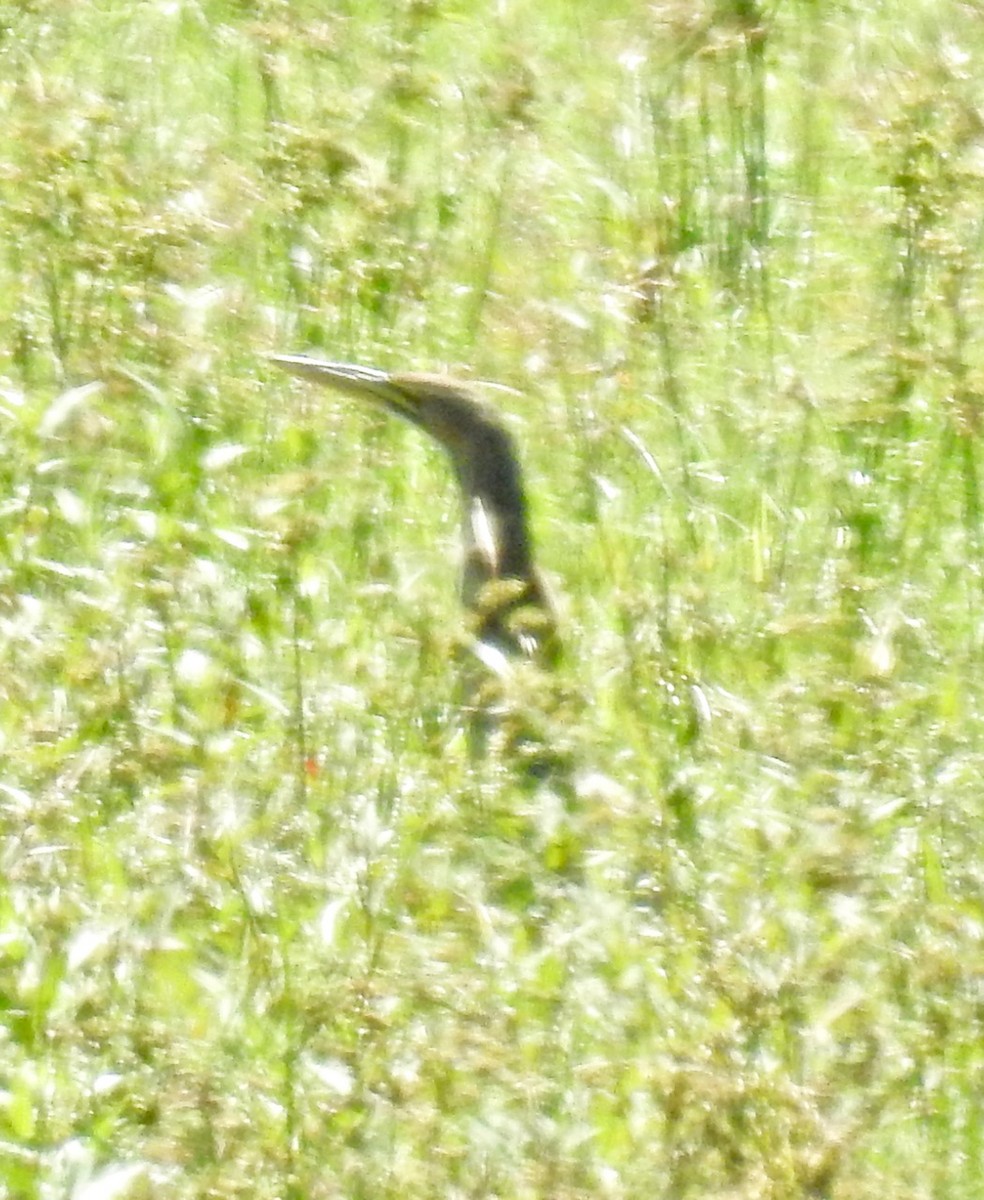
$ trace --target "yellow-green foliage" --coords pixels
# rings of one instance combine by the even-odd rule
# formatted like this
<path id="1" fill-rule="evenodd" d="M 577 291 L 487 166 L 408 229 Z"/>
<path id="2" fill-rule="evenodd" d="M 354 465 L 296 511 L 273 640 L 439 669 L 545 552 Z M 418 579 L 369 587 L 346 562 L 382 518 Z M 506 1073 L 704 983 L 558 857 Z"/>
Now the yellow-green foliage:
<path id="1" fill-rule="evenodd" d="M 984 24 L 979 3 L 886 2 L 314 0 L 27 0 L 0 6 L 0 1194 L 18 1198 L 369 1198 L 977 1200 L 984 1184 L 984 960 L 981 409 Z M 541 704 L 535 679 L 518 691 L 572 775 L 563 788 L 529 780 L 507 753 L 471 761 L 459 690 L 455 499 L 445 460 L 414 431 L 268 370 L 264 352 L 307 349 L 339 359 L 488 380 L 523 450 L 543 567 L 557 587 L 565 647 L 555 702 Z"/>

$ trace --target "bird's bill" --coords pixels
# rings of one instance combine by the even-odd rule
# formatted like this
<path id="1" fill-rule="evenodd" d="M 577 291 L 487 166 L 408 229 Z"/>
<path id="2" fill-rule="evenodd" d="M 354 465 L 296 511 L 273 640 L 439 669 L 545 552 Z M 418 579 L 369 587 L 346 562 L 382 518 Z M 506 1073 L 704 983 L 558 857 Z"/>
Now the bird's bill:
<path id="1" fill-rule="evenodd" d="M 270 354 L 268 360 L 293 374 L 358 398 L 373 398 L 399 414 L 412 420 L 415 414 L 414 405 L 406 393 L 395 384 L 387 372 L 354 364 L 335 362 L 302 355 Z"/>

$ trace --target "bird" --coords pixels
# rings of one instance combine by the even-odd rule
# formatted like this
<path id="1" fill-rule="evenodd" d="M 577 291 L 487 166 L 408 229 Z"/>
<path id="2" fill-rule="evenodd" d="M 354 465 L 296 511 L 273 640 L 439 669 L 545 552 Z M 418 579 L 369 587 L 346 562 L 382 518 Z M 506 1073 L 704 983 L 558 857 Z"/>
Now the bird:
<path id="1" fill-rule="evenodd" d="M 477 657 L 494 675 L 505 676 L 512 664 L 529 662 L 548 670 L 556 664 L 561 648 L 553 602 L 535 561 L 523 475 L 514 440 L 495 409 L 469 392 L 466 385 L 442 376 L 388 371 L 349 363 L 329 361 L 303 354 L 270 354 L 268 360 L 292 374 L 372 404 L 409 422 L 431 437 L 447 454 L 460 492 L 464 557 L 461 597 L 472 623 L 471 647 Z"/>

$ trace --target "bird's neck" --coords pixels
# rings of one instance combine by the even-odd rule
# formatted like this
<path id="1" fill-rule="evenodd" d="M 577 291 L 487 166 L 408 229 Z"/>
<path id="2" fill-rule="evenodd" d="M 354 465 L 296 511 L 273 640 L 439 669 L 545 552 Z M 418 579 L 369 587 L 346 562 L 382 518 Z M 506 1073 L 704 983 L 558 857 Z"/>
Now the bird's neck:
<path id="1" fill-rule="evenodd" d="M 496 437 L 485 439 L 478 453 L 472 451 L 456 459 L 455 463 L 463 504 L 463 532 L 468 571 L 483 575 L 483 582 L 495 579 L 528 579 L 533 571 L 531 540 L 528 527 L 526 503 L 519 466 L 506 434 L 496 430 Z"/>
<path id="2" fill-rule="evenodd" d="M 471 569 L 483 577 L 483 582 L 493 579 L 527 579 L 532 571 L 532 556 L 531 543 L 524 507 L 513 504 L 506 506 L 498 502 L 494 494 L 477 492 L 465 499 L 464 528 L 464 542 Z"/>

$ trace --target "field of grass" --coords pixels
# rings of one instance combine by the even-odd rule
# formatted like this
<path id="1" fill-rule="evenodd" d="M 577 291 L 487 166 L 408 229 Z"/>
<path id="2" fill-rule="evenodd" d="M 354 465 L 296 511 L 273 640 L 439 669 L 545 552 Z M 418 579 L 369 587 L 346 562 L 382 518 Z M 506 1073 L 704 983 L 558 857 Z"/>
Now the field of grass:
<path id="1" fill-rule="evenodd" d="M 984 419 L 984 10 L 978 0 L 605 0 L 337 0 L 22 0 L 0 6 L 0 1197 L 18 1200 L 507 1198 L 511 1200 L 977 1200 L 984 1191 L 984 538 L 979 437 Z M 557 592 L 566 654 L 558 671 L 512 701 L 571 764 L 563 784 L 530 781 L 506 752 L 470 757 L 461 699 L 456 497 L 445 459 L 414 430 L 277 373 L 263 358 L 272 349 L 488 381 L 523 450 L 542 565 Z"/>

